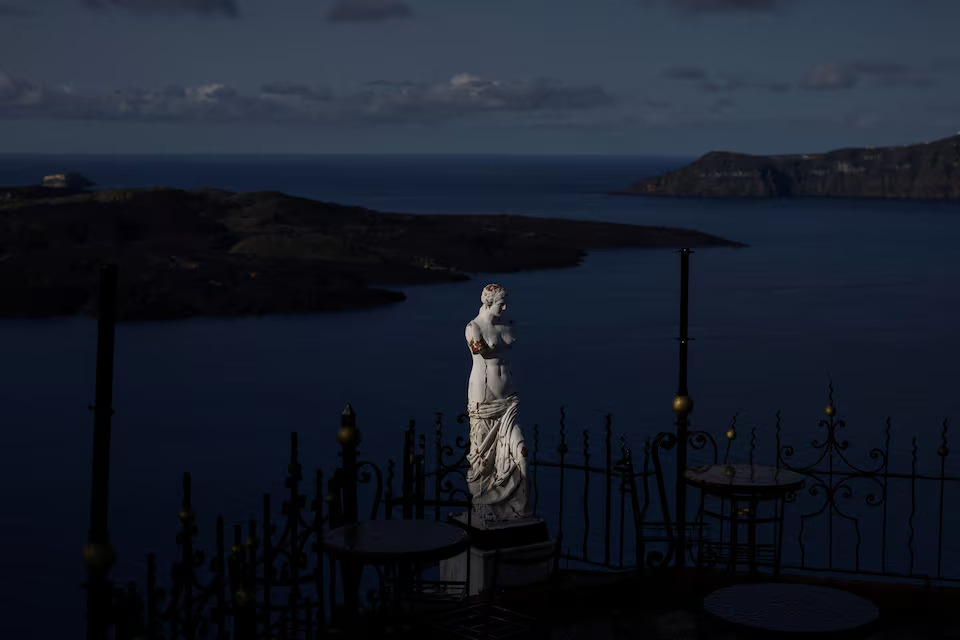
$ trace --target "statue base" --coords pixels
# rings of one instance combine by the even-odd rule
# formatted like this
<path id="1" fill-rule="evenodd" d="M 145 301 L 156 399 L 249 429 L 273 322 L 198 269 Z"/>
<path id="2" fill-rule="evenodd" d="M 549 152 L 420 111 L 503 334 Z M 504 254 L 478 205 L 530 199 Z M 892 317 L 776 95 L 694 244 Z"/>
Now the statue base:
<path id="1" fill-rule="evenodd" d="M 452 524 L 461 527 L 467 532 L 470 543 L 469 549 L 455 557 L 440 562 L 440 578 L 445 581 L 462 582 L 467 580 L 467 562 L 470 562 L 468 595 L 476 595 L 484 590 L 492 588 L 495 555 L 499 551 L 503 556 L 522 557 L 526 555 L 540 554 L 555 543 L 549 539 L 546 522 L 536 517 L 519 518 L 514 520 L 467 524 L 467 514 L 460 514 L 447 519 Z M 502 586 L 518 586 L 543 582 L 549 575 L 550 569 L 549 562 L 522 565 L 502 564 L 499 570 L 498 584 Z"/>
<path id="2" fill-rule="evenodd" d="M 464 529 L 468 536 L 470 546 L 485 550 L 494 550 L 527 545 L 547 541 L 549 537 L 545 520 L 533 516 L 509 520 L 488 522 L 477 522 L 475 518 L 468 524 L 467 514 L 458 514 L 448 518 L 449 523 Z"/>

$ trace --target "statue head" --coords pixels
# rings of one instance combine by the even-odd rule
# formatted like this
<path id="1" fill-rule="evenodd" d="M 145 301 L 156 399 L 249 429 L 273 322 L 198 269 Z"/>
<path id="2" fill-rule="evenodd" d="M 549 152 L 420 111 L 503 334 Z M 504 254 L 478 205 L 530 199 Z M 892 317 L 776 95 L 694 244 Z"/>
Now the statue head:
<path id="1" fill-rule="evenodd" d="M 506 308 L 506 299 L 507 293 L 504 287 L 499 284 L 489 284 L 484 287 L 481 296 L 481 300 L 483 304 L 481 311 L 486 310 L 495 316 L 500 316 Z"/>

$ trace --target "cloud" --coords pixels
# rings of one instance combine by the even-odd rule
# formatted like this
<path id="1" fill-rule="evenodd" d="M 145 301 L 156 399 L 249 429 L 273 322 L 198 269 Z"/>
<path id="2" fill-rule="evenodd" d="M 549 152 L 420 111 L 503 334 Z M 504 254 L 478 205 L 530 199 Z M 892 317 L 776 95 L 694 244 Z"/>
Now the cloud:
<path id="1" fill-rule="evenodd" d="M 801 88 L 809 90 L 835 90 L 850 89 L 857 85 L 860 79 L 858 74 L 848 65 L 841 63 L 834 62 L 815 65 L 805 73 L 800 83 Z"/>
<path id="2" fill-rule="evenodd" d="M 401 0 L 340 0 L 332 8 L 327 15 L 327 20 L 334 22 L 379 22 L 392 19 L 408 18 L 413 15 L 412 10 Z"/>
<path id="3" fill-rule="evenodd" d="M 284 81 L 276 81 L 262 85 L 260 90 L 262 95 L 269 96 L 277 96 L 301 98 L 305 100 L 324 101 L 333 100 L 333 93 L 329 88 L 323 87 L 311 87 L 306 85 Z"/>
<path id="4" fill-rule="evenodd" d="M 790 82 L 772 82 L 756 80 L 750 80 L 742 76 L 734 75 L 721 75 L 719 80 L 710 80 L 700 83 L 700 89 L 712 93 L 725 93 L 729 91 L 740 91 L 746 89 L 755 89 L 759 91 L 768 91 L 771 93 L 784 93 L 790 90 Z"/>
<path id="5" fill-rule="evenodd" d="M 589 109 L 611 105 L 615 100 L 601 88 L 591 85 L 571 87 L 556 80 L 540 78 L 510 82 L 495 81 L 464 73 L 453 76 L 448 82 L 432 84 L 381 81 L 368 84 L 364 91 L 340 100 L 359 116 L 373 121 L 423 121 L 452 118 L 470 114 L 502 112 L 559 111 Z"/>
<path id="6" fill-rule="evenodd" d="M 662 77 L 675 80 L 688 81 L 698 81 L 698 88 L 703 91 L 714 93 L 722 93 L 743 90 L 757 90 L 775 93 L 783 93 L 790 90 L 791 85 L 785 82 L 752 80 L 743 75 L 733 74 L 719 74 L 716 79 L 710 79 L 706 69 L 700 65 L 686 64 L 679 64 L 664 69 L 661 73 Z"/>
<path id="7" fill-rule="evenodd" d="M 0 19 L 7 18 L 25 18 L 34 16 L 36 14 L 33 10 L 6 4 L 0 4 Z"/>
<path id="8" fill-rule="evenodd" d="M 132 12 L 148 14 L 194 14 L 211 17 L 231 17 L 239 15 L 239 11 L 235 0 L 83 0 L 85 6 L 96 9 L 121 8 Z"/>
<path id="9" fill-rule="evenodd" d="M 686 80 L 701 80 L 706 78 L 707 73 L 703 66 L 692 64 L 678 64 L 666 68 L 661 72 L 661 76 L 669 79 Z"/>
<path id="10" fill-rule="evenodd" d="M 224 84 L 214 83 L 191 87 L 175 85 L 159 89 L 121 88 L 105 93 L 80 93 L 68 88 L 47 87 L 0 71 L 0 118 L 37 117 L 110 121 L 226 123 L 240 122 L 314 123 L 336 125 L 390 123 L 428 124 L 440 120 L 480 117 L 490 114 L 512 114 L 585 111 L 613 105 L 616 101 L 598 85 L 570 86 L 553 79 L 532 79 L 509 82 L 492 80 L 464 73 L 438 83 L 396 82 L 381 81 L 368 84 L 356 92 L 338 95 L 327 89 L 288 82 L 272 82 L 263 85 L 257 93 L 244 94 Z"/>
<path id="11" fill-rule="evenodd" d="M 789 91 L 791 87 L 790 83 L 773 81 L 758 81 L 750 80 L 742 76 L 730 74 L 725 74 L 720 76 L 720 80 L 708 80 L 699 84 L 699 88 L 704 91 L 715 93 L 720 93 L 751 89 L 776 93 L 783 93 Z"/>
<path id="12" fill-rule="evenodd" d="M 896 62 L 883 61 L 856 60 L 843 62 L 831 62 L 814 65 L 804 75 L 800 83 L 801 87 L 808 90 L 846 90 L 854 88 L 866 78 L 871 80 L 877 85 L 887 87 L 925 87 L 933 84 L 932 79 L 921 72 Z"/>
<path id="13" fill-rule="evenodd" d="M 40 90 L 36 85 L 24 79 L 11 76 L 0 68 L 0 110 L 7 106 L 14 106 L 18 104 L 30 103 L 32 101 L 36 101 Z"/>

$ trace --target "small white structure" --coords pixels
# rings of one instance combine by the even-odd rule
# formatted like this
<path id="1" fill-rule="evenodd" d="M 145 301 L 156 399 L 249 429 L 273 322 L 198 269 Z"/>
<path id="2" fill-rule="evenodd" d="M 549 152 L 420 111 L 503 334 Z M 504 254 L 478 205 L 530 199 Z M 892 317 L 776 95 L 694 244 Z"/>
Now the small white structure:
<path id="1" fill-rule="evenodd" d="M 94 183 L 81 174 L 72 172 L 47 175 L 43 177 L 42 186 L 46 187 L 70 189 L 81 189 L 93 185 Z"/>

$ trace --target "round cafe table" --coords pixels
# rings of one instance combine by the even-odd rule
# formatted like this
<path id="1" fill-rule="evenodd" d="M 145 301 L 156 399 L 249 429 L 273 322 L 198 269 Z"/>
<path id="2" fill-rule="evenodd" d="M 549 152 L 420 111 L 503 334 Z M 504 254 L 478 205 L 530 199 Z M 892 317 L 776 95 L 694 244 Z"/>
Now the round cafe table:
<path id="1" fill-rule="evenodd" d="M 723 547 L 723 522 L 729 522 L 729 571 L 735 571 L 738 557 L 746 553 L 751 574 L 757 574 L 757 524 L 775 524 L 774 538 L 773 565 L 774 576 L 779 576 L 782 543 L 784 508 L 784 496 L 804 487 L 804 476 L 793 471 L 766 466 L 741 464 L 715 464 L 701 467 L 692 467 L 687 469 L 684 476 L 687 486 L 699 488 L 701 496 L 697 518 L 701 540 L 704 516 L 713 516 L 721 521 L 719 544 Z M 728 513 L 710 511 L 705 509 L 705 498 L 708 494 L 730 502 L 730 508 Z M 757 515 L 760 502 L 774 501 L 774 516 L 762 518 Z M 747 526 L 747 543 L 745 551 L 739 541 L 739 530 L 742 523 Z"/>
<path id="2" fill-rule="evenodd" d="M 779 583 L 737 585 L 719 589 L 708 595 L 703 602 L 703 611 L 722 624 L 761 638 L 848 638 L 855 637 L 870 630 L 879 617 L 878 607 L 867 599 L 843 590 L 816 585 Z"/>
<path id="3" fill-rule="evenodd" d="M 455 556 L 466 549 L 468 541 L 466 532 L 460 528 L 444 522 L 400 519 L 396 520 L 374 520 L 344 525 L 325 532 L 322 545 L 327 554 L 341 562 L 344 581 L 344 601 L 350 616 L 355 616 L 358 605 L 359 574 L 364 565 L 401 567 L 442 560 Z"/>
<path id="4" fill-rule="evenodd" d="M 463 529 L 447 523 L 427 520 L 401 520 L 373 520 L 334 528 L 324 534 L 323 546 L 329 555 L 359 563 L 380 565 L 399 562 L 412 563 L 436 561 L 452 557 L 466 549 L 468 536 Z"/>

